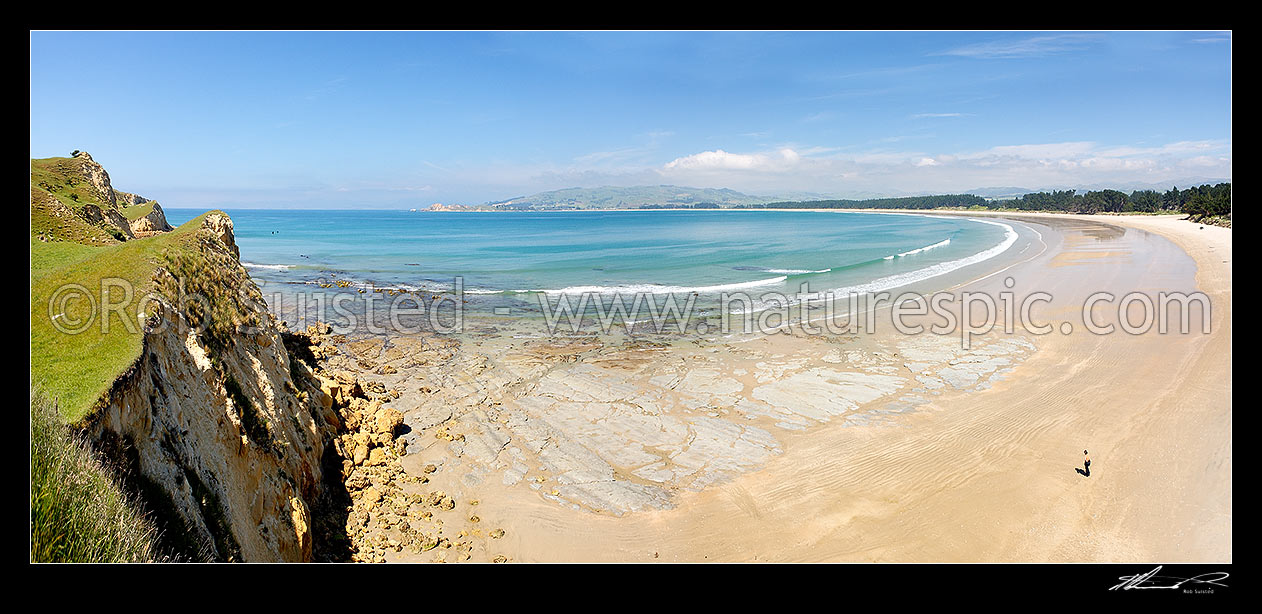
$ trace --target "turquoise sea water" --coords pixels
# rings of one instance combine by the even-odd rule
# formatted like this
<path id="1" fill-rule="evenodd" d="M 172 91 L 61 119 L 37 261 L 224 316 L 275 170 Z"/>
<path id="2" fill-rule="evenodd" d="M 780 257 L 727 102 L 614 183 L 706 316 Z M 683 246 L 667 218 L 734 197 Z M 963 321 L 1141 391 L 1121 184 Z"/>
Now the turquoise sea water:
<path id="1" fill-rule="evenodd" d="M 975 219 L 843 212 L 729 211 L 655 211 L 531 213 L 459 213 L 451 212 L 231 210 L 242 261 L 264 288 L 313 289 L 333 280 L 346 280 L 358 287 L 451 290 L 458 276 L 469 296 L 514 296 L 533 293 L 622 292 L 794 292 L 806 281 L 814 291 L 883 290 L 961 268 L 1002 252 L 1016 238 L 1009 226 Z M 202 211 L 173 209 L 166 212 L 171 224 L 183 223 Z"/>

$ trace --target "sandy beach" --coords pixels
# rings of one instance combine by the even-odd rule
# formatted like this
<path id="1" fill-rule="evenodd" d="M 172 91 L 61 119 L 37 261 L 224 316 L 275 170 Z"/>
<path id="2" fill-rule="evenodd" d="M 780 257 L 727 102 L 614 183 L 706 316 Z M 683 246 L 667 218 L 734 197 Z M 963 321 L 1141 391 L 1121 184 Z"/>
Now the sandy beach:
<path id="1" fill-rule="evenodd" d="M 440 490 L 457 505 L 428 513 L 473 545 L 465 551 L 382 549 L 389 561 L 868 562 L 1231 562 L 1231 231 L 1166 216 L 1078 216 L 995 213 L 1021 229 L 1024 242 L 1003 257 L 917 289 L 1001 293 L 1011 284 L 1018 298 L 1037 290 L 1053 297 L 1034 312 L 1056 328 L 1050 333 L 989 331 L 964 349 L 957 335 L 904 335 L 887 326 L 871 334 L 773 334 L 671 340 L 527 339 L 501 333 L 431 336 L 340 338 L 327 365 L 402 392 L 392 406 L 403 412 L 408 446 L 401 467 L 429 483 L 401 485 L 405 493 L 423 495 Z M 1212 300 L 1212 331 L 1168 332 L 1093 334 L 1081 326 L 1081 306 L 1091 293 L 1198 291 Z M 1093 456 L 1090 478 L 1077 473 L 1085 448 Z M 367 526 L 388 542 L 391 522 Z"/>

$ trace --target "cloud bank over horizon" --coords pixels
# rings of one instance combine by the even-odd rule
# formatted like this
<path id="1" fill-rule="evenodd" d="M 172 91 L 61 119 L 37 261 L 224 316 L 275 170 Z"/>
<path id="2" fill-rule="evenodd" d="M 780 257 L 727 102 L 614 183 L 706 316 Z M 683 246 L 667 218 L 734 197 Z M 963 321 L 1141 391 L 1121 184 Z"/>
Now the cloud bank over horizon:
<path id="1" fill-rule="evenodd" d="M 1087 141 L 996 146 L 976 151 L 942 153 L 914 150 L 875 150 L 852 154 L 822 147 L 787 146 L 738 152 L 716 149 L 680 156 L 656 165 L 500 166 L 492 169 L 458 168 L 442 170 L 459 183 L 482 180 L 481 190 L 465 194 L 446 192 L 432 184 L 365 183 L 294 185 L 273 188 L 201 189 L 167 188 L 190 207 L 230 204 L 237 207 L 294 206 L 328 207 L 351 204 L 369 207 L 417 207 L 437 203 L 482 204 L 564 188 L 629 187 L 652 185 L 674 185 L 699 188 L 728 188 L 751 195 L 795 197 L 806 193 L 845 199 L 932 193 L 958 193 L 991 187 L 1015 187 L 1036 190 L 1108 185 L 1127 190 L 1136 185 L 1173 185 L 1179 181 L 1230 180 L 1233 174 L 1230 141 L 1178 141 L 1156 146 L 1113 146 Z"/>
<path id="2" fill-rule="evenodd" d="M 862 197 L 959 192 L 991 187 L 1048 188 L 1153 185 L 1232 178 L 1232 32 L 819 32 L 151 32 L 142 48 L 125 32 L 33 32 L 31 36 L 31 156 L 67 155 L 74 148 L 92 152 L 122 187 L 179 208 L 412 208 L 437 203 L 480 204 L 572 187 L 671 185 L 734 190 L 763 197 Z M 91 48 L 115 90 L 146 95 L 80 98 L 64 94 L 81 88 L 82 48 Z"/>
<path id="3" fill-rule="evenodd" d="M 732 153 L 722 150 L 707 151 L 677 158 L 661 166 L 658 172 L 663 178 L 700 187 L 729 187 L 743 191 L 807 191 L 825 193 L 950 193 L 985 187 L 1016 186 L 1038 189 L 1061 186 L 1107 184 L 1119 185 L 1150 184 L 1196 178 L 1230 178 L 1232 170 L 1230 141 L 1186 141 L 1153 146 L 1108 146 L 1088 141 L 1056 143 L 1001 145 L 982 150 L 951 153 L 876 150 L 857 154 L 799 152 L 789 146 L 765 152 Z"/>

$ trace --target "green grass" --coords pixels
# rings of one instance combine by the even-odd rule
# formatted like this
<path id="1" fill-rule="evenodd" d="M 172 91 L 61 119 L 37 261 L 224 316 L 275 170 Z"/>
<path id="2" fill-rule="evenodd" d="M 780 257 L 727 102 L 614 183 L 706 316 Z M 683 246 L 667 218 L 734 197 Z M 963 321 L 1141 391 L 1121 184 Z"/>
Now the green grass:
<path id="1" fill-rule="evenodd" d="M 56 401 L 65 420 L 73 423 L 87 416 L 118 376 L 125 372 L 139 356 L 142 348 L 143 328 L 139 315 L 140 297 L 157 289 L 153 275 L 172 253 L 183 253 L 196 249 L 197 233 L 205 216 L 200 216 L 169 233 L 102 247 L 91 247 L 55 242 L 32 241 L 31 270 L 31 379 Z M 114 304 L 125 302 L 123 283 L 131 287 L 132 296 L 121 310 L 103 315 L 105 299 Z M 78 328 L 67 324 L 91 320 L 91 325 L 79 332 L 70 333 L 55 327 L 52 318 L 62 314 L 58 319 L 63 328 Z M 87 293 L 63 302 L 72 283 Z"/>
<path id="2" fill-rule="evenodd" d="M 97 408 L 112 385 L 140 359 L 144 340 L 144 321 L 153 311 L 140 299 L 153 292 L 174 303 L 182 294 L 202 294 L 210 301 L 181 304 L 188 322 L 207 324 L 203 341 L 214 351 L 228 345 L 234 325 L 249 321 L 240 294 L 245 273 L 208 232 L 201 230 L 205 214 L 170 232 L 128 242 L 112 224 L 87 222 L 79 213 L 87 203 L 113 210 L 79 172 L 80 162 L 69 158 L 31 160 L 31 378 L 32 388 L 31 523 L 32 561 L 118 562 L 155 560 L 158 550 L 183 560 L 205 560 L 208 546 L 193 538 L 162 488 L 139 473 L 138 458 L 125 455 L 131 444 L 104 445 L 108 467 L 102 465 L 83 442 L 71 434 Z M 215 546 L 230 559 L 241 558 L 214 493 L 186 470 L 186 478 L 215 536 Z M 234 399 L 251 421 L 250 436 L 270 440 L 270 430 L 247 400 Z M 123 216 L 134 220 L 154 210 L 153 202 L 121 209 Z M 148 519 L 143 515 L 136 496 L 149 504 Z"/>
<path id="3" fill-rule="evenodd" d="M 82 162 L 73 158 L 55 157 L 31 160 L 31 186 L 47 192 L 63 204 L 75 209 L 85 204 L 95 204 L 104 208 L 110 207 L 108 197 L 102 194 L 81 174 L 80 167 Z"/>
<path id="4" fill-rule="evenodd" d="M 72 158 L 31 159 L 31 234 L 49 240 L 58 240 L 102 245 L 124 241 L 128 238 L 120 229 L 107 222 L 90 223 L 74 213 L 81 212 L 86 205 L 95 205 L 104 212 L 117 211 L 117 206 L 109 201 L 110 194 L 104 194 L 92 185 L 82 171 L 83 161 Z M 152 205 L 147 203 L 128 210 L 138 219 L 152 210 Z"/>
<path id="5" fill-rule="evenodd" d="M 44 243 L 32 237 L 31 242 L 31 275 L 32 281 L 43 277 L 55 270 L 67 267 L 79 262 L 95 257 L 104 248 L 70 242 L 60 241 Z"/>
<path id="6" fill-rule="evenodd" d="M 42 237 L 47 240 L 64 241 L 102 245 L 114 244 L 119 242 L 115 235 L 118 229 L 108 229 L 100 225 L 91 224 L 75 213 L 76 208 L 64 205 L 52 194 L 37 187 L 33 182 L 31 192 L 31 211 L 30 224 L 32 237 Z"/>
<path id="7" fill-rule="evenodd" d="M 135 501 L 128 497 L 118 481 L 61 422 L 56 408 L 48 398 L 32 388 L 31 393 L 30 518 L 31 562 L 147 562 L 155 559 L 157 530 L 143 515 Z"/>
<path id="8" fill-rule="evenodd" d="M 153 211 L 154 202 L 151 201 L 137 205 L 122 207 L 120 210 L 122 214 L 129 222 L 133 222 Z"/>

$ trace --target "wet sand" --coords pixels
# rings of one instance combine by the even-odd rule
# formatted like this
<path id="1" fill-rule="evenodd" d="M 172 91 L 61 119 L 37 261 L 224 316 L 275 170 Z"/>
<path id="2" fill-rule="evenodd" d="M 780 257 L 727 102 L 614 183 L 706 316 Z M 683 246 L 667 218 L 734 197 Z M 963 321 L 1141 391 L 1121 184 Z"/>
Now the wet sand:
<path id="1" fill-rule="evenodd" d="M 998 295 L 1011 277 L 1018 302 L 1028 292 L 1047 291 L 1054 298 L 1033 311 L 1039 322 L 1076 324 L 1072 333 L 991 332 L 963 350 L 958 336 L 904 335 L 887 326 L 873 334 L 781 334 L 631 342 L 606 339 L 516 339 L 502 331 L 458 340 L 437 337 L 371 338 L 345 342 L 330 367 L 364 373 L 403 393 L 395 402 L 410 430 L 402 468 L 417 475 L 433 464 L 428 483 L 462 503 L 442 518 L 447 528 L 477 537 L 468 561 L 795 561 L 906 562 L 1231 561 L 1230 230 L 1161 217 L 1001 215 L 1029 229 L 1020 250 L 963 276 L 937 279 L 938 286 Z M 1212 333 L 1160 333 L 1094 335 L 1082 329 L 1080 306 L 1093 291 L 1192 291 L 1199 288 L 1213 300 Z M 441 553 L 400 551 L 387 557 L 399 561 L 446 560 Z M 1091 477 L 1076 474 L 1084 448 L 1092 450 Z M 480 527 L 503 527 L 503 536 L 484 537 Z"/>

